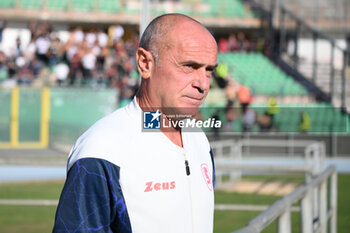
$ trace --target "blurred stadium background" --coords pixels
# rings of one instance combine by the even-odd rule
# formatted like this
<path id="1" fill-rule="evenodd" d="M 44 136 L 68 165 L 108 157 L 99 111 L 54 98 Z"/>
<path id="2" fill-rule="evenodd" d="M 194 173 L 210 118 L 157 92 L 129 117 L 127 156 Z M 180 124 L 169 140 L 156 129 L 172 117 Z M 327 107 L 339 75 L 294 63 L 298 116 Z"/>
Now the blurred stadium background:
<path id="1" fill-rule="evenodd" d="M 49 232 L 52 226 L 55 206 L 63 183 L 67 153 L 77 137 L 99 118 L 130 102 L 138 87 L 140 79 L 135 64 L 135 53 L 140 33 L 151 19 L 163 13 L 175 12 L 190 15 L 208 27 L 217 41 L 219 49 L 219 66 L 212 79 L 211 90 L 201 110 L 201 118 L 213 117 L 222 120 L 224 127 L 218 131 L 206 131 L 216 153 L 218 186 L 216 198 L 215 232 L 232 232 L 245 226 L 255 215 L 269 213 L 261 212 L 275 201 L 304 184 L 305 190 L 299 190 L 300 195 L 293 196 L 293 203 L 287 198 L 270 219 L 272 223 L 264 232 L 336 232 L 348 232 L 350 211 L 345 208 L 350 204 L 349 196 L 350 142 L 350 0 L 314 0 L 310 1 L 292 0 L 139 0 L 0 0 L 0 228 L 0 232 Z M 255 219 L 250 225 L 261 226 L 261 220 Z M 12 221 L 18 218 L 23 224 Z M 291 206 L 296 201 L 301 206 Z M 330 165 L 335 165 L 336 173 Z"/>

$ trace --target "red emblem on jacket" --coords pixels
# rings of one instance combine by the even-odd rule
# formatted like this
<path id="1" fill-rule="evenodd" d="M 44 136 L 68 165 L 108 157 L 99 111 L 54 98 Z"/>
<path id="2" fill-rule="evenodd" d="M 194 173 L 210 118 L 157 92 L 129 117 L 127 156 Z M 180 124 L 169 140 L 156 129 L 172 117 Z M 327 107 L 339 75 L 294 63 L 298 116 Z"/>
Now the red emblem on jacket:
<path id="1" fill-rule="evenodd" d="M 202 174 L 206 184 L 207 184 L 208 189 L 211 191 L 212 191 L 212 187 L 213 187 L 209 170 L 208 165 L 206 163 L 202 163 L 204 164 L 201 164 L 201 168 Z"/>

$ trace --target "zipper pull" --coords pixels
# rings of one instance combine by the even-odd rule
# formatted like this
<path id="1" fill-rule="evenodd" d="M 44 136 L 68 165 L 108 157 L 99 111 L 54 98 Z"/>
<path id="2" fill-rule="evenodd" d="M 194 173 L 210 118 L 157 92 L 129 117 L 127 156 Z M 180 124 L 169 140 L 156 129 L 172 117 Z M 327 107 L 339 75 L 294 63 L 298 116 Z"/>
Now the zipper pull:
<path id="1" fill-rule="evenodd" d="M 190 174 L 190 169 L 189 165 L 188 160 L 185 160 L 185 163 L 186 173 L 188 177 Z"/>

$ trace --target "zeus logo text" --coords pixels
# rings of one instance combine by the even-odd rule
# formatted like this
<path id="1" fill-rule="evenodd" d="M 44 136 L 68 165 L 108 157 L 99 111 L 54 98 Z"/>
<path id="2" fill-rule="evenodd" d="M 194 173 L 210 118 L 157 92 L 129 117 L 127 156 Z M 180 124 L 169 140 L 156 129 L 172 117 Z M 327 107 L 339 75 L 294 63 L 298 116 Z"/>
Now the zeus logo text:
<path id="1" fill-rule="evenodd" d="M 144 192 L 150 192 L 154 190 L 157 191 L 164 190 L 168 190 L 175 189 L 175 181 L 168 182 L 156 183 L 152 182 L 148 182 L 144 185 L 146 185 Z"/>

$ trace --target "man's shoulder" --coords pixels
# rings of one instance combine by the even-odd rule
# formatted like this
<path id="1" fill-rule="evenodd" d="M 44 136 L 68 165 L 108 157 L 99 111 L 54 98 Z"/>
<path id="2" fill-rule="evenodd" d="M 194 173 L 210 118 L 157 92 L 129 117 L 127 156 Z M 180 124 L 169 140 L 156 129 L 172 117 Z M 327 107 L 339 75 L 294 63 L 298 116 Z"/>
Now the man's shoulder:
<path id="1" fill-rule="evenodd" d="M 83 158 L 100 158 L 115 163 L 121 162 L 124 154 L 131 150 L 131 145 L 138 136 L 138 127 L 137 118 L 129 114 L 126 108 L 122 108 L 99 120 L 84 133 L 79 137 L 72 149 L 69 156 L 69 162 L 68 167 L 69 169 L 76 160 Z"/>
<path id="2" fill-rule="evenodd" d="M 131 128 L 135 123 L 136 119 L 135 116 L 129 115 L 131 114 L 127 111 L 127 107 L 125 107 L 119 109 L 108 115 L 99 120 L 88 129 L 92 132 L 98 132 L 102 131 L 108 133 L 108 132 L 112 132 L 116 133 L 124 131 Z"/>
<path id="3" fill-rule="evenodd" d="M 113 139 L 113 137 L 117 137 L 121 135 L 125 135 L 131 132 L 135 128 L 136 122 L 136 118 L 130 115 L 125 107 L 120 109 L 119 109 L 108 115 L 99 120 L 90 127 L 86 132 L 81 135 L 80 140 L 102 140 L 106 142 Z"/>

